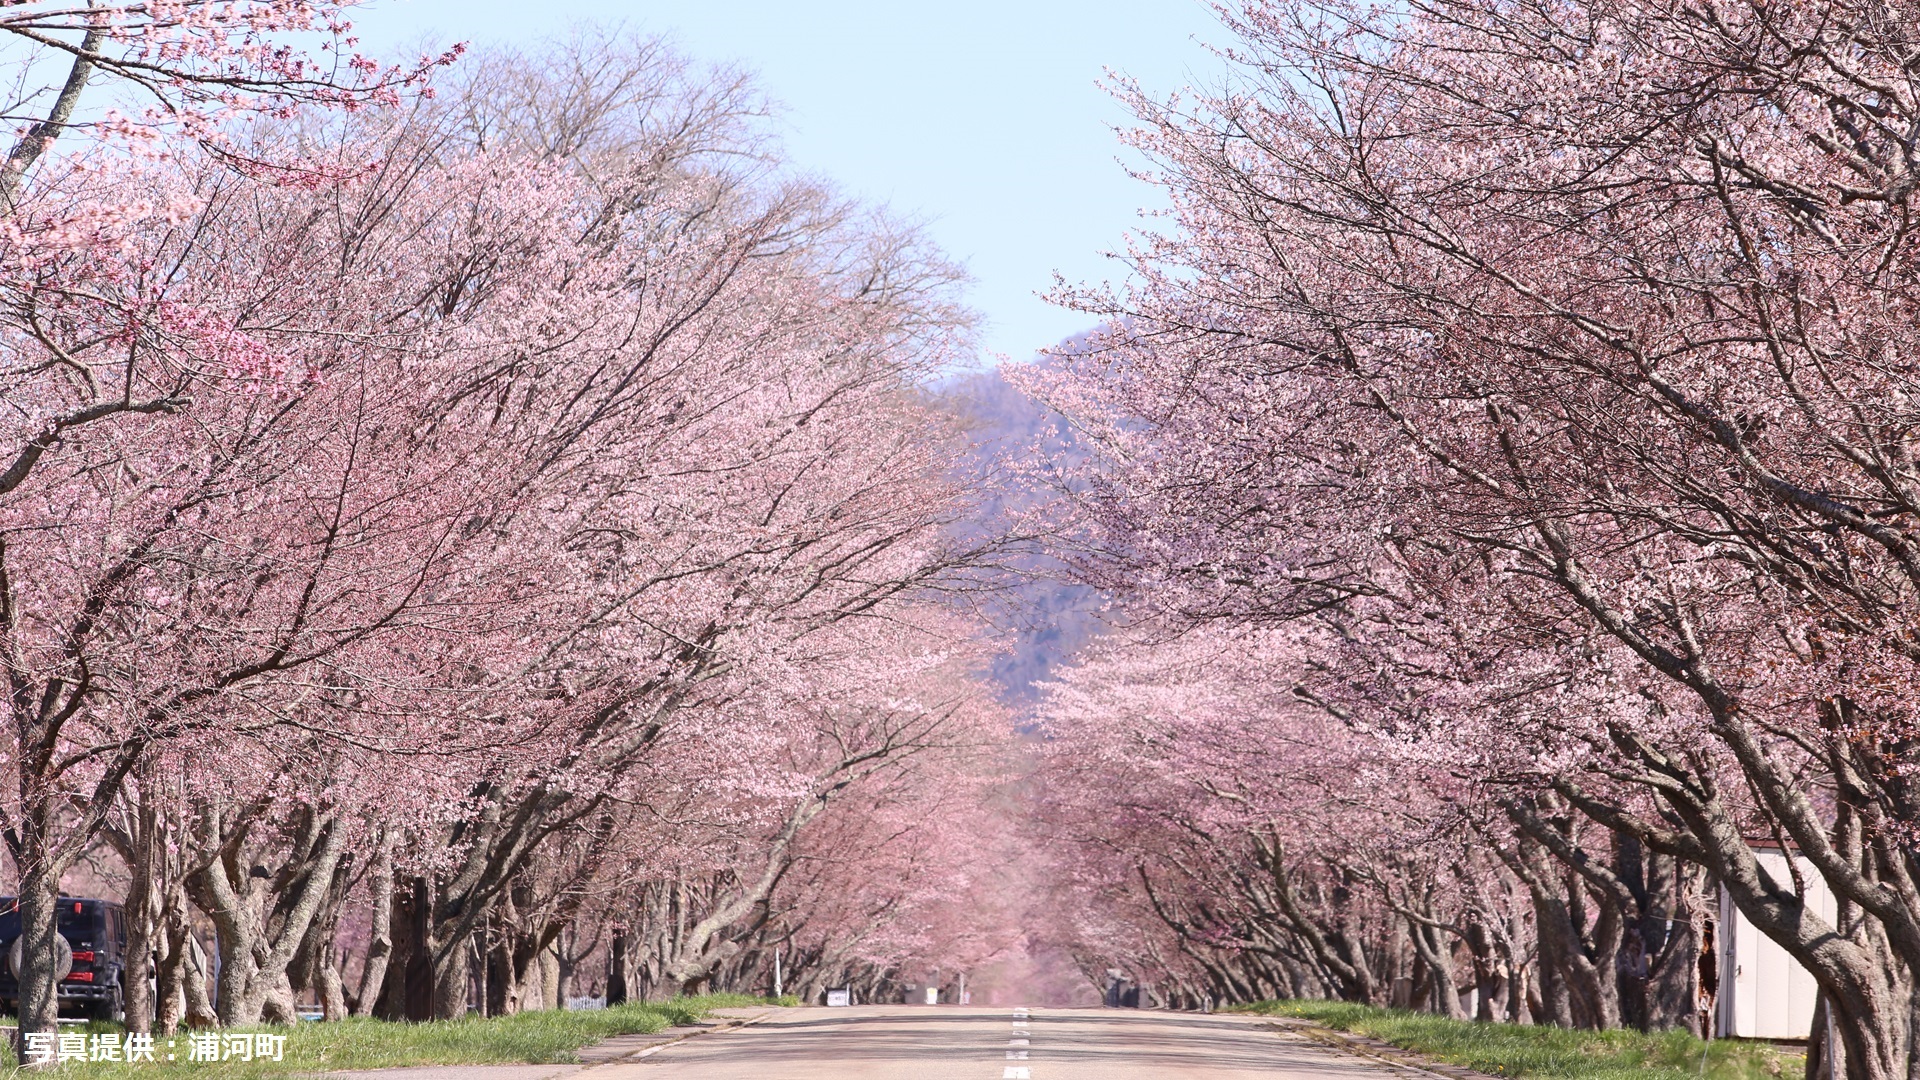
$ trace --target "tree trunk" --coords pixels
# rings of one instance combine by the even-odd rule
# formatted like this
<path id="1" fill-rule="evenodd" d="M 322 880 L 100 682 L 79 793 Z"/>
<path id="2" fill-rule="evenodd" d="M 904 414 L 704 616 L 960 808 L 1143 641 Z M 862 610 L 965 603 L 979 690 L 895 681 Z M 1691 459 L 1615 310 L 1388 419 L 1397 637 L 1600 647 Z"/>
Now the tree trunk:
<path id="1" fill-rule="evenodd" d="M 152 1034 L 155 1015 L 154 991 L 157 975 L 153 959 L 164 935 L 163 901 L 165 888 L 156 880 L 163 848 L 160 817 L 151 803 L 151 769 L 143 769 L 131 833 L 120 838 L 126 844 L 122 854 L 127 861 L 130 879 L 123 910 L 126 932 L 121 980 L 124 1021 L 128 1034 Z"/>
<path id="2" fill-rule="evenodd" d="M 160 961 L 158 965 L 155 1025 L 161 1035 L 173 1035 L 184 1022 L 195 1028 L 210 1026 L 214 1022 L 211 1005 L 206 992 L 206 978 L 199 947 L 188 922 L 186 908 L 187 900 L 179 883 L 175 882 L 168 890 L 168 902 L 163 911 Z"/>
<path id="3" fill-rule="evenodd" d="M 326 1021 L 343 1020 L 348 1014 L 336 940 L 339 923 L 352 882 L 350 858 L 343 856 L 336 864 L 321 903 L 311 918 L 288 971 L 292 991 L 312 990 Z"/>
<path id="4" fill-rule="evenodd" d="M 1536 984 L 1539 996 L 1538 1007 L 1533 1010 L 1535 1022 L 1566 1028 L 1575 1027 L 1566 973 L 1569 963 L 1567 954 L 1574 945 L 1568 941 L 1567 929 L 1570 925 L 1561 898 L 1529 883 L 1534 909 L 1537 940 Z"/>
<path id="5" fill-rule="evenodd" d="M 311 807 L 303 813 L 294 851 L 276 882 L 280 889 L 262 912 L 263 879 L 241 854 L 241 846 L 221 830 L 225 816 L 219 808 L 209 807 L 204 813 L 203 843 L 218 844 L 215 857 L 188 877 L 197 902 L 213 923 L 222 958 L 217 1009 L 221 1023 L 230 1026 L 256 1023 L 263 1019 L 288 1023 L 297 1022 L 289 970 L 308 937 L 308 931 L 338 884 L 337 871 L 345 849 L 344 824 Z"/>
<path id="6" fill-rule="evenodd" d="M 384 829 L 376 848 L 368 880 L 368 893 L 371 905 L 369 942 L 352 1014 L 363 1017 L 375 1015 L 387 982 L 388 966 L 394 951 L 394 877 L 391 836 Z"/>
<path id="7" fill-rule="evenodd" d="M 565 1008 L 566 1001 L 563 992 L 562 968 L 559 942 L 557 940 L 539 953 L 539 972 L 542 1008 L 549 1010 L 560 1010 Z"/>
<path id="8" fill-rule="evenodd" d="M 22 947 L 23 969 L 19 975 L 19 1022 L 16 1034 L 16 1061 L 26 1062 L 25 1037 L 30 1034 L 53 1034 L 57 1032 L 58 1005 L 57 988 L 56 908 L 59 896 L 59 876 L 44 854 L 34 851 L 21 858 L 22 871 L 18 897 Z"/>
<path id="9" fill-rule="evenodd" d="M 408 909 L 409 937 L 406 965 L 404 969 L 401 1004 L 403 1019 L 418 1022 L 434 1019 L 436 1012 L 435 967 L 430 936 L 431 898 L 428 883 L 424 877 L 414 877 Z M 463 1014 L 466 995 L 464 963 L 462 964 L 458 994 Z"/>
<path id="10" fill-rule="evenodd" d="M 1498 1008 L 1509 988 L 1509 981 L 1502 970 L 1489 933 L 1481 917 L 1476 914 L 1467 925 L 1466 944 L 1472 960 L 1477 994 L 1476 1021 L 1490 1023 L 1499 1019 Z"/>
<path id="11" fill-rule="evenodd" d="M 431 1018 L 443 1020 L 461 1019 L 467 1015 L 472 986 L 472 955 L 471 938 L 440 944 L 436 949 L 438 963 L 430 964 L 426 979 L 431 989 Z"/>
<path id="12" fill-rule="evenodd" d="M 1703 1037 L 1708 1033 L 1699 1029 L 1696 1006 L 1699 994 L 1696 959 L 1701 947 L 1695 921 L 1704 906 L 1705 870 L 1700 867 L 1662 854 L 1649 856 L 1649 906 L 1643 925 L 1642 938 L 1650 943 L 1645 997 L 1647 1028 L 1655 1031 L 1681 1029 Z"/>
<path id="13" fill-rule="evenodd" d="M 209 993 L 210 977 L 208 958 L 196 935 L 189 931 L 184 934 L 182 973 L 182 988 L 185 1005 L 185 1023 L 189 1028 L 200 1029 L 213 1027 L 218 1024 L 217 1011 Z"/>
<path id="14" fill-rule="evenodd" d="M 1621 1027 L 1617 959 L 1624 931 L 1624 920 L 1620 906 L 1609 894 L 1588 894 L 1579 878 L 1569 871 L 1566 880 L 1569 895 L 1567 936 L 1572 945 L 1566 954 L 1578 1019 L 1582 1026 L 1595 1030 L 1611 1030 Z M 1591 937 L 1581 930 L 1588 922 L 1583 901 L 1590 898 L 1601 907 L 1598 916 L 1593 919 Z"/>
<path id="15" fill-rule="evenodd" d="M 628 999 L 627 970 L 627 932 L 623 927 L 615 929 L 611 944 L 607 978 L 606 1003 L 609 1007 L 625 1003 Z"/>
<path id="16" fill-rule="evenodd" d="M 1409 938 L 1427 974 L 1427 995 L 1434 1013 L 1452 1019 L 1467 1019 L 1460 1002 L 1452 964 L 1450 943 L 1442 939 L 1442 931 L 1416 921 L 1408 920 Z"/>

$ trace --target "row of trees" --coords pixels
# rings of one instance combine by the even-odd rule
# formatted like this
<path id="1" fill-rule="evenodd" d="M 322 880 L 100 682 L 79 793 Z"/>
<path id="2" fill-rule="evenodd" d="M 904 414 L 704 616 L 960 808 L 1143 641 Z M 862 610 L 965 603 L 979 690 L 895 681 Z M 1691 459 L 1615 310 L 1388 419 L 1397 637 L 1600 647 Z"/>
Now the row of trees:
<path id="1" fill-rule="evenodd" d="M 1449 1012 L 1469 959 L 1483 1010 L 1587 1024 L 1687 1022 L 1705 890 L 1715 887 L 1812 974 L 1822 993 L 1814 1033 L 1834 1032 L 1844 1076 L 1891 1080 L 1920 1068 L 1920 887 L 1914 779 L 1920 477 L 1914 463 L 1916 260 L 1913 135 L 1920 130 L 1920 12 L 1903 3 L 1429 0 L 1393 5 L 1258 0 L 1223 9 L 1239 77 L 1228 91 L 1160 101 L 1122 84 L 1172 216 L 1130 250 L 1131 287 L 1065 296 L 1111 329 L 1023 379 L 1073 424 L 1094 462 L 1063 477 L 1078 526 L 1060 553 L 1080 578 L 1124 598 L 1137 644 L 1091 662 L 1049 704 L 1067 776 L 1106 770 L 1069 789 L 1089 928 L 1111 919 L 1106 948 L 1143 925 L 1168 974 L 1224 993 L 1323 992 L 1374 1000 L 1402 973 Z M 1812 872 L 1768 873 L 1763 848 L 1796 851 Z M 1808 902 L 1813 875 L 1839 900 L 1834 920 Z M 1104 730 L 1094 716 L 1117 698 L 1131 720 Z"/>
<path id="2" fill-rule="evenodd" d="M 56 1007 L 55 899 L 78 864 L 126 881 L 128 1026 L 289 1021 L 303 992 L 327 1011 L 414 1018 L 559 1005 L 584 964 L 648 997 L 717 986 L 766 991 L 776 948 L 798 990 L 859 982 L 875 993 L 930 955 L 963 963 L 992 949 L 956 902 L 983 856 L 970 843 L 1008 726 L 973 681 L 978 633 L 947 598 L 994 558 L 998 541 L 953 529 L 970 497 L 950 468 L 960 432 L 921 388 L 969 346 L 953 270 L 912 234 L 780 168 L 751 85 L 732 73 L 697 70 L 654 44 L 589 33 L 542 51 L 467 58 L 423 84 L 459 52 L 390 70 L 354 56 L 338 9 L 274 0 L 195 0 L 173 5 L 14 6 L 0 25 L 22 48 L 22 86 L 59 68 L 49 88 L 11 106 L 30 120 L 8 161 L 0 230 L 0 370 L 8 460 L 0 463 L 0 658 L 9 704 L 0 823 L 19 875 L 21 1031 L 51 1031 Z M 333 35 L 315 61 L 281 42 L 312 30 Z"/>
<path id="3" fill-rule="evenodd" d="M 1710 941 L 1718 915 L 1703 868 L 1602 829 L 1561 801 L 1508 782 L 1493 788 L 1462 782 L 1463 770 L 1430 760 L 1431 745 L 1353 728 L 1358 719 L 1310 697 L 1318 660 L 1338 646 L 1259 631 L 1207 629 L 1172 639 L 1108 641 L 1053 686 L 1044 705 L 1045 838 L 1067 898 L 1046 933 L 1070 944 L 1077 966 L 1097 985 L 1113 970 L 1127 972 L 1169 1007 L 1279 998 L 1328 998 L 1425 1009 L 1454 1018 L 1599 1028 L 1684 1029 L 1711 1034 L 1716 971 Z"/>

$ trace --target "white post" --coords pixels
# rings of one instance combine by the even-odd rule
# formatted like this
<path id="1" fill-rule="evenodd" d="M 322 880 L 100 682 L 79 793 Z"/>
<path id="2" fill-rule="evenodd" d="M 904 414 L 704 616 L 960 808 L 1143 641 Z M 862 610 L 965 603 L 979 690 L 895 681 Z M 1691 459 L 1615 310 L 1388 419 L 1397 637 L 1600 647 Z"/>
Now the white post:
<path id="1" fill-rule="evenodd" d="M 782 997 L 782 972 L 781 961 L 782 947 L 777 945 L 774 960 L 774 978 L 773 983 L 774 997 Z"/>

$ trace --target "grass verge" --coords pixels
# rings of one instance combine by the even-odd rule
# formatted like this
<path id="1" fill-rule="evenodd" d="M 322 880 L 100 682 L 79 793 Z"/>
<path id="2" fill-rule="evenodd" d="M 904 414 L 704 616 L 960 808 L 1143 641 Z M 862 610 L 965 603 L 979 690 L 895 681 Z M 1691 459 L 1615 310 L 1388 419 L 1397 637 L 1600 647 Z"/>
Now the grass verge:
<path id="1" fill-rule="evenodd" d="M 1552 1027 L 1454 1021 L 1426 1014 L 1325 1001 L 1257 1002 L 1236 1011 L 1304 1019 L 1332 1029 L 1368 1036 L 1443 1063 L 1474 1069 L 1495 1076 L 1553 1080 L 1767 1080 L 1802 1076 L 1805 1058 L 1782 1052 L 1769 1044 L 1726 1040 L 1703 1041 L 1683 1032 L 1647 1034 L 1628 1031 L 1575 1031 Z"/>
<path id="2" fill-rule="evenodd" d="M 226 1080 L 304 1076 L 333 1071 L 408 1066 L 571 1062 L 580 1048 L 617 1035 L 656 1032 L 668 1027 L 693 1023 L 717 1009 L 772 1003 L 760 998 L 721 994 L 677 999 L 662 1003 L 631 1003 L 603 1010 L 530 1012 L 506 1017 L 465 1019 L 414 1024 L 361 1019 L 283 1027 L 238 1028 L 221 1033 L 260 1032 L 286 1035 L 284 1061 L 189 1062 L 189 1035 L 156 1039 L 156 1061 L 150 1063 L 64 1062 L 49 1075 L 65 1078 L 111 1078 Z M 62 1033 L 118 1034 L 118 1025 L 95 1023 L 83 1029 L 63 1024 Z M 0 1048 L 0 1065 L 14 1066 L 12 1053 Z"/>

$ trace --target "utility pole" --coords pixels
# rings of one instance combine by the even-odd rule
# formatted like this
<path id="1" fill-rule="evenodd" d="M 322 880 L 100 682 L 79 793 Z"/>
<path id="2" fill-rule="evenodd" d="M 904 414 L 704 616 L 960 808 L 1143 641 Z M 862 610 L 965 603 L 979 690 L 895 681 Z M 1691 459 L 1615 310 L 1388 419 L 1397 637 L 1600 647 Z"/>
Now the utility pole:
<path id="1" fill-rule="evenodd" d="M 783 994 L 782 977 L 782 946 L 776 946 L 774 961 L 774 974 L 773 985 L 774 997 L 778 998 Z"/>

